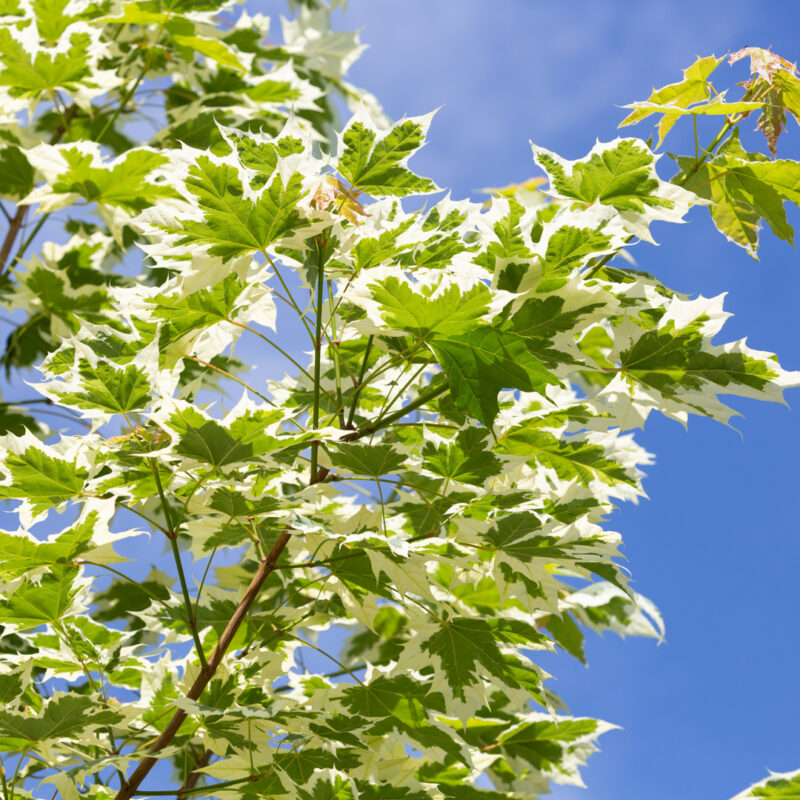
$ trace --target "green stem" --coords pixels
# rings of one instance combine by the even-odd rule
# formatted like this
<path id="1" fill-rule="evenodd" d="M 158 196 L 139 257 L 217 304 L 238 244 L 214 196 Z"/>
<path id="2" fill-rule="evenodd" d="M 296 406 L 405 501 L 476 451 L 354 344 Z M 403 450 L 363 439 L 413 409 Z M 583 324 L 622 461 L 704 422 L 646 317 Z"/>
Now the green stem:
<path id="1" fill-rule="evenodd" d="M 694 174 L 713 153 L 735 126 L 745 118 L 746 114 L 739 114 L 727 118 L 721 129 L 699 156 L 697 156 L 697 147 L 696 118 L 695 119 L 695 148 L 696 156 L 695 161 L 690 170 L 673 178 L 673 183 L 680 185 L 685 184 L 689 177 Z M 754 93 L 752 87 L 746 91 L 742 97 L 742 101 L 757 100 L 760 93 Z"/>
<path id="2" fill-rule="evenodd" d="M 359 397 L 364 384 L 364 378 L 366 371 L 369 357 L 375 336 L 370 335 L 367 341 L 361 366 L 349 414 L 345 427 L 349 429 L 352 425 L 357 408 Z"/>
<path id="3" fill-rule="evenodd" d="M 312 423 L 314 430 L 319 428 L 321 380 L 322 332 L 322 311 L 324 296 L 324 263 L 318 237 L 316 241 L 318 270 L 317 283 L 316 321 L 314 344 L 314 373 L 313 380 L 314 394 L 312 418 Z M 312 481 L 317 473 L 319 441 L 313 441 L 311 448 L 311 475 Z"/>
<path id="4" fill-rule="evenodd" d="M 146 521 L 156 529 L 166 535 L 168 534 L 168 530 L 156 522 L 142 512 L 118 499 L 114 500 L 118 506 L 138 516 Z M 96 495 L 102 499 L 103 495 Z"/>
<path id="5" fill-rule="evenodd" d="M 619 250 L 614 250 L 597 260 L 596 262 L 589 265 L 584 275 L 584 279 L 589 279 L 594 276 L 595 273 L 610 261 L 618 254 Z M 629 243 L 634 237 L 632 235 L 625 237 L 624 244 Z"/>
<path id="6" fill-rule="evenodd" d="M 196 621 L 197 617 L 198 609 L 202 591 L 212 562 L 217 550 L 217 546 L 215 546 L 212 551 L 205 568 L 198 590 L 194 606 L 193 617 Z"/>
<path id="7" fill-rule="evenodd" d="M 173 522 L 171 513 L 160 476 L 157 460 L 151 456 L 148 460 L 160 499 L 167 529 L 166 535 L 170 543 L 182 591 L 185 611 L 187 616 L 187 624 L 190 630 L 201 665 L 204 669 L 208 666 L 197 629 L 196 619 L 193 613 L 192 604 L 177 542 L 177 530 Z M 123 417 L 137 440 L 143 444 L 136 430 L 127 414 L 123 413 Z"/>
<path id="8" fill-rule="evenodd" d="M 338 408 L 339 421 L 340 427 L 345 427 L 344 408 L 342 396 L 340 358 L 338 349 L 337 334 L 333 297 L 333 289 L 332 280 L 327 280 L 329 316 L 329 323 L 331 327 L 331 337 L 327 336 L 330 346 L 334 368 L 336 397 L 336 404 Z"/>
<path id="9" fill-rule="evenodd" d="M 52 401 L 48 398 L 33 398 L 35 399 L 21 400 L 0 401 L 0 407 L 21 406 L 26 406 L 36 404 L 52 404 Z"/>
<path id="10" fill-rule="evenodd" d="M 196 362 L 208 368 L 216 371 L 231 379 L 273 407 L 277 407 L 275 403 L 267 397 L 256 390 L 251 386 L 238 378 L 229 372 L 208 362 L 188 354 L 184 354 L 182 357 Z"/>
<path id="11" fill-rule="evenodd" d="M 4 765 L 3 765 L 1 760 L 0 763 L 0 781 L 2 784 L 3 800 L 11 800 L 8 787 Z"/>
<path id="12" fill-rule="evenodd" d="M 353 667 L 352 670 L 344 668 L 333 672 L 322 675 L 323 678 L 333 678 L 348 674 L 366 669 L 367 664 L 360 664 Z M 292 690 L 291 684 L 273 689 L 273 693 L 280 693 Z"/>
<path id="13" fill-rule="evenodd" d="M 204 792 L 210 795 L 217 789 L 241 784 L 251 780 L 250 775 L 248 777 L 210 784 L 200 787 L 191 788 L 181 791 L 181 796 L 186 796 Z M 173 789 L 171 790 L 156 790 L 138 791 L 132 792 L 133 796 L 176 796 L 177 790 Z"/>
<path id="14" fill-rule="evenodd" d="M 736 124 L 739 120 L 734 121 L 728 119 L 714 138 L 695 161 L 690 169 L 677 177 L 673 182 L 678 185 L 683 185 L 691 176 L 697 172 L 702 165 L 714 152 L 717 147 Z"/>
<path id="15" fill-rule="evenodd" d="M 167 528 L 169 532 L 167 536 L 169 540 L 181 587 L 187 618 L 187 623 L 193 639 L 201 665 L 204 669 L 207 665 L 203 648 L 199 638 L 196 619 L 194 613 L 177 541 L 177 532 L 173 524 L 171 514 L 158 469 L 157 461 L 151 458 L 149 460 L 162 506 Z"/>
<path id="16" fill-rule="evenodd" d="M 424 405 L 442 394 L 451 387 L 448 379 L 434 387 L 430 387 L 418 395 L 416 399 L 379 420 L 367 424 L 343 437 L 343 441 L 353 441 L 369 435 L 380 429 L 389 425 L 414 410 Z"/>
<path id="17" fill-rule="evenodd" d="M 318 652 L 328 658 L 348 674 L 350 674 L 362 687 L 366 685 L 349 669 L 340 661 L 335 657 L 323 649 L 295 634 L 285 631 L 279 631 L 279 634 L 287 636 Z"/>
<path id="18" fill-rule="evenodd" d="M 143 66 L 131 87 L 125 95 L 113 114 L 106 123 L 95 141 L 101 142 L 106 133 L 110 130 L 124 109 L 133 97 L 141 82 L 150 68 L 152 59 L 152 51 L 149 47 Z M 165 18 L 161 23 L 156 34 L 154 42 L 150 47 L 155 47 L 159 42 L 165 26 L 169 17 L 168 13 Z"/>
<path id="19" fill-rule="evenodd" d="M 433 357 L 431 355 L 426 362 L 421 365 L 403 385 L 402 388 L 397 391 L 394 396 L 390 395 L 379 413 L 378 417 L 374 424 L 379 425 L 386 413 L 398 399 L 402 397 L 410 385 L 414 382 L 430 363 Z"/>
<path id="20" fill-rule="evenodd" d="M 237 322 L 226 317 L 225 320 L 231 324 L 256 335 L 275 349 L 294 365 L 302 374 L 310 380 L 313 379 L 310 373 L 306 370 L 290 355 L 282 348 L 268 337 L 251 327 L 242 323 Z"/>
<path id="21" fill-rule="evenodd" d="M 85 565 L 90 565 L 95 567 L 104 569 L 127 581 L 132 584 L 148 597 L 158 603 L 168 611 L 170 615 L 175 614 L 176 609 L 172 608 L 162 599 L 154 593 L 147 589 L 139 582 L 131 578 L 120 571 L 107 565 L 88 560 L 81 559 L 74 563 Z"/>
<path id="22" fill-rule="evenodd" d="M 15 768 L 11 783 L 11 798 L 14 799 L 14 792 L 22 765 L 25 758 L 28 757 L 28 751 L 31 749 L 32 745 L 25 748 L 20 755 Z"/>
<path id="23" fill-rule="evenodd" d="M 315 339 L 302 310 L 294 299 L 276 264 L 265 249 L 260 251 L 266 258 L 279 280 L 286 294 L 286 300 L 298 315 L 310 338 Z"/>

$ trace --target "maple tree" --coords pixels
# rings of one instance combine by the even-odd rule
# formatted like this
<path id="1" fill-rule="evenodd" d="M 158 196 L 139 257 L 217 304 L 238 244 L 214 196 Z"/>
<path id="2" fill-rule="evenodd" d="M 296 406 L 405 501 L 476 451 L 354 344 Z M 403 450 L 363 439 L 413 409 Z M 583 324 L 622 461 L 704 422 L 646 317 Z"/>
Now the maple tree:
<path id="1" fill-rule="evenodd" d="M 499 190 L 487 205 L 452 199 L 407 165 L 426 137 L 430 116 L 387 121 L 376 100 L 343 78 L 360 47 L 356 34 L 330 31 L 328 6 L 306 2 L 283 26 L 281 46 L 268 40 L 269 19 L 232 11 L 222 0 L 2 0 L 0 4 L 1 196 L 14 205 L 0 250 L 3 303 L 19 316 L 2 358 L 9 375 L 37 365 L 37 399 L 1 403 L 0 496 L 18 516 L 19 529 L 0 531 L 0 741 L 2 800 L 18 797 L 127 798 L 134 796 L 296 797 L 302 800 L 474 800 L 539 796 L 554 782 L 573 783 L 609 722 L 570 716 L 536 663 L 536 653 L 560 647 L 581 660 L 586 629 L 660 638 L 664 631 L 656 606 L 633 590 L 616 559 L 621 538 L 603 526 L 615 503 L 642 495 L 640 466 L 650 458 L 630 435 L 654 410 L 683 422 L 690 413 L 728 421 L 721 394 L 778 400 L 800 377 L 742 341 L 713 344 L 726 318 L 721 298 L 687 298 L 616 257 L 637 241 L 651 241 L 651 222 L 681 222 L 691 206 L 706 205 L 719 231 L 756 255 L 760 222 L 791 243 L 784 202 L 798 202 L 800 163 L 775 157 L 787 114 L 800 118 L 800 81 L 792 64 L 766 50 L 747 48 L 754 76 L 732 102 L 709 79 L 727 59 L 702 57 L 675 83 L 632 105 L 623 126 L 657 115 L 659 143 L 683 117 L 718 115 L 722 128 L 705 147 L 678 157 L 671 181 L 659 177 L 650 143 L 618 138 L 571 162 L 534 145 L 533 158 L 548 178 Z M 241 350 L 279 353 L 289 373 L 256 383 Z M 738 797 L 787 797 L 800 789 L 800 771 L 766 778 Z M 742 149 L 737 126 L 755 116 L 772 157 Z M 154 564 L 155 544 L 166 543 L 173 564 Z M 430 195 L 429 204 L 413 212 L 401 200 Z M 342 100 L 354 114 L 341 126 L 336 109 Z M 152 137 L 134 136 L 145 119 L 156 125 Z"/>

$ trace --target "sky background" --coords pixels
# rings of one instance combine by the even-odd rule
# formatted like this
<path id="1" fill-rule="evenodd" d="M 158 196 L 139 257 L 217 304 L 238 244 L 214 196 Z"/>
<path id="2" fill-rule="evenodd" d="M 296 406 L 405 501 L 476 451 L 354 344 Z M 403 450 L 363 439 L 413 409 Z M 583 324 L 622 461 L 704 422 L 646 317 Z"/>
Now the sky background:
<path id="1" fill-rule="evenodd" d="M 570 704 L 573 714 L 602 717 L 625 729 L 606 734 L 584 773 L 589 790 L 555 787 L 553 800 L 724 800 L 772 771 L 800 768 L 800 614 L 797 448 L 800 443 L 800 389 L 786 395 L 795 408 L 736 400 L 732 404 L 745 415 L 734 423 L 741 433 L 705 420 L 691 419 L 687 430 L 654 415 L 638 438 L 657 458 L 644 483 L 651 500 L 618 510 L 608 526 L 622 533 L 636 589 L 655 600 L 666 618 L 667 642 L 590 636 L 587 669 L 565 655 L 547 659 L 543 666 L 559 676 L 553 686 Z M 652 87 L 676 81 L 697 55 L 724 54 L 751 45 L 767 47 L 793 61 L 800 60 L 800 5 L 796 1 L 674 0 L 668 2 L 503 0 L 351 0 L 335 22 L 340 29 L 360 28 L 369 49 L 349 71 L 352 82 L 375 92 L 392 118 L 425 113 L 440 106 L 426 146 L 412 166 L 462 198 L 482 187 L 520 181 L 534 174 L 529 139 L 572 159 L 584 156 L 596 140 L 613 140 L 626 103 L 647 98 Z M 759 263 L 717 233 L 705 210 L 699 209 L 684 226 L 653 225 L 659 248 L 641 244 L 633 251 L 639 265 L 675 289 L 709 297 L 727 291 L 726 308 L 735 314 L 724 329 L 724 340 L 747 336 L 750 346 L 779 353 L 785 367 L 800 370 L 800 265 L 797 251 L 765 231 Z M 800 158 L 800 131 L 793 120 L 779 147 L 780 156 Z M 746 79 L 746 63 L 718 68 L 721 87 Z M 690 129 L 669 135 L 665 147 L 677 153 L 691 153 Z M 249 9 L 271 13 L 277 4 L 253 0 Z M 647 123 L 621 133 L 648 137 Z M 659 170 L 666 179 L 675 171 L 665 157 Z M 798 228 L 800 215 L 792 209 L 789 220 Z"/>

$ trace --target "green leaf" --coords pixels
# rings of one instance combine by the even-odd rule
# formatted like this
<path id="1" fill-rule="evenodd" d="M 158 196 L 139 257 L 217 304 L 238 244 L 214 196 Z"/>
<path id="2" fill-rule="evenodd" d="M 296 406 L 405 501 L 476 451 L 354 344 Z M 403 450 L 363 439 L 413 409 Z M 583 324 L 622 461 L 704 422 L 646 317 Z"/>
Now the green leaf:
<path id="1" fill-rule="evenodd" d="M 178 46 L 187 48 L 210 58 L 222 66 L 231 68 L 235 70 L 244 71 L 245 68 L 239 60 L 234 50 L 229 46 L 218 39 L 194 35 L 173 34 L 172 39 Z"/>
<path id="2" fill-rule="evenodd" d="M 55 565 L 38 580 L 27 580 L 17 587 L 7 599 L 0 601 L 0 624 L 11 625 L 23 631 L 47 623 L 56 623 L 70 615 L 73 610 L 75 599 L 81 588 L 75 584 L 79 572 L 78 567 Z"/>
<path id="3" fill-rule="evenodd" d="M 0 673 L 0 702 L 5 707 L 17 707 L 23 699 L 23 695 L 30 681 L 30 669 L 24 666 L 9 672 Z"/>
<path id="4" fill-rule="evenodd" d="M 422 451 L 425 468 L 446 479 L 474 485 L 481 485 L 490 477 L 502 472 L 503 463 L 490 450 L 488 432 L 474 427 L 458 432 L 454 440 L 436 443 L 426 442 Z"/>
<path id="5" fill-rule="evenodd" d="M 353 443 L 335 445 L 330 450 L 330 456 L 334 466 L 340 467 L 351 472 L 356 475 L 365 475 L 376 478 L 402 470 L 406 462 L 406 456 L 394 449 L 391 445 L 385 444 L 372 445 Z"/>
<path id="6" fill-rule="evenodd" d="M 704 102 L 712 96 L 712 88 L 708 78 L 724 59 L 713 56 L 698 58 L 696 62 L 683 71 L 684 77 L 683 81 L 667 85 L 658 89 L 654 89 L 647 101 L 628 105 L 633 111 L 620 123 L 619 127 L 637 123 L 653 113 L 664 113 L 658 125 L 659 139 L 657 146 L 660 146 L 668 132 L 678 119 L 683 111 L 694 104 Z M 668 106 L 663 111 L 658 106 Z"/>
<path id="7" fill-rule="evenodd" d="M 491 296 L 487 287 L 480 283 L 464 293 L 457 285 L 449 286 L 432 298 L 433 289 L 422 289 L 421 293 L 415 292 L 410 285 L 394 277 L 369 285 L 372 297 L 380 306 L 386 327 L 411 333 L 422 339 L 428 339 L 433 334 L 457 334 L 466 332 L 475 327 L 479 320 L 487 313 Z"/>
<path id="8" fill-rule="evenodd" d="M 554 641 L 566 651 L 586 665 L 583 632 L 569 613 L 562 614 L 553 614 L 548 617 L 545 626 L 552 636 Z"/>
<path id="9" fill-rule="evenodd" d="M 789 160 L 771 161 L 759 154 L 744 151 L 735 132 L 714 159 L 697 167 L 693 159 L 686 157 L 676 158 L 678 165 L 688 177 L 684 181 L 684 185 L 702 197 L 712 201 L 710 212 L 716 227 L 730 239 L 746 249 L 755 258 L 759 243 L 759 229 L 762 218 L 779 238 L 793 243 L 794 232 L 787 220 L 783 202 L 788 201 L 797 204 L 800 200 L 800 163 Z"/>
<path id="10" fill-rule="evenodd" d="M 616 208 L 621 211 L 644 212 L 647 206 L 672 208 L 672 200 L 658 195 L 659 181 L 654 172 L 654 156 L 641 141 L 634 139 L 619 139 L 594 150 L 587 159 L 573 162 L 569 165 L 544 150 L 533 148 L 537 163 L 550 175 L 552 187 L 560 196 L 578 201 L 588 206 L 596 201 Z"/>
<path id="11" fill-rule="evenodd" d="M 299 89 L 293 87 L 290 81 L 282 81 L 266 79 L 260 81 L 256 84 L 248 87 L 245 94 L 251 99 L 259 103 L 284 103 L 299 99 L 300 95 Z"/>
<path id="12" fill-rule="evenodd" d="M 43 567 L 52 567 L 59 564 L 68 565 L 79 557 L 84 556 L 93 551 L 92 537 L 100 522 L 96 511 L 86 514 L 86 518 L 59 534 L 43 542 L 18 534 L 0 532 L 0 576 L 6 579 L 13 579 Z M 120 557 L 109 558 L 106 547 L 103 554 L 97 553 L 93 559 L 108 563 L 112 561 L 125 561 Z"/>
<path id="13" fill-rule="evenodd" d="M 556 230 L 548 239 L 545 254 L 541 261 L 541 275 L 535 289 L 540 293 L 553 292 L 565 285 L 575 271 L 585 265 L 590 256 L 606 253 L 613 239 L 601 229 L 579 228 L 568 225 L 564 225 Z"/>
<path id="14" fill-rule="evenodd" d="M 0 86 L 7 86 L 12 97 L 36 97 L 44 93 L 48 96 L 58 90 L 77 91 L 82 83 L 91 84 L 92 65 L 89 51 L 93 41 L 88 33 L 76 32 L 69 37 L 69 46 L 65 52 L 55 52 L 51 49 L 42 49 L 33 57 L 25 49 L 22 43 L 13 36 L 9 28 L 3 27 L 0 31 Z"/>
<path id="15" fill-rule="evenodd" d="M 0 486 L 0 499 L 18 499 L 26 501 L 35 515 L 81 495 L 88 475 L 87 470 L 65 460 L 51 456 L 38 447 L 30 446 L 20 453 L 9 452 L 3 462 L 3 470 L 6 474 L 6 482 Z"/>
<path id="16" fill-rule="evenodd" d="M 509 572 L 539 584 L 548 565 L 557 564 L 573 573 L 598 575 L 623 591 L 627 591 L 625 577 L 617 565 L 610 558 L 618 554 L 614 542 L 609 542 L 599 529 L 589 528 L 589 533 L 581 536 L 562 536 L 550 527 L 546 529 L 535 514 L 520 512 L 501 517 L 485 535 L 486 547 L 494 550 L 501 574 L 512 583 Z M 530 588 L 531 593 L 545 598 L 541 585 L 535 592 Z"/>
<path id="17" fill-rule="evenodd" d="M 69 0 L 34 0 L 33 7 L 37 28 L 39 35 L 49 46 L 56 46 L 69 25 L 78 20 L 79 16 L 68 14 Z"/>
<path id="18" fill-rule="evenodd" d="M 399 121 L 388 132 L 380 133 L 361 121 L 355 121 L 346 128 L 342 136 L 342 149 L 337 165 L 338 172 L 350 182 L 351 186 L 372 196 L 402 196 L 435 192 L 439 189 L 432 181 L 418 176 L 406 168 L 406 162 L 424 143 L 428 122 L 428 118 L 411 118 Z"/>
<path id="19" fill-rule="evenodd" d="M 13 145 L 0 149 L 0 192 L 2 196 L 14 199 L 24 197 L 32 190 L 34 183 L 34 171 L 27 159 L 17 147 Z"/>
<path id="20" fill-rule="evenodd" d="M 39 422 L 26 411 L 24 406 L 8 405 L 0 402 L 0 435 L 12 434 L 16 436 L 22 436 L 26 430 L 38 433 L 41 429 Z"/>
<path id="21" fill-rule="evenodd" d="M 281 419 L 280 411 L 259 410 L 242 416 L 234 420 L 227 426 L 215 420 L 208 418 L 193 408 L 187 408 L 170 416 L 168 424 L 179 435 L 175 448 L 177 453 L 219 468 L 237 463 L 255 460 L 284 446 L 295 444 L 295 440 L 288 437 L 286 443 L 265 433 L 265 429 Z"/>
<path id="22" fill-rule="evenodd" d="M 560 717 L 554 720 L 546 719 L 513 726 L 506 730 L 498 739 L 501 751 L 507 758 L 523 760 L 543 772 L 553 767 L 557 768 L 563 760 L 564 751 L 581 740 L 589 739 L 602 730 L 601 723 L 593 719 L 572 719 Z"/>
<path id="23" fill-rule="evenodd" d="M 433 724 L 429 718 L 429 714 L 443 713 L 444 701 L 441 694 L 432 691 L 425 685 L 413 680 L 406 675 L 394 678 L 378 678 L 365 685 L 356 686 L 345 690 L 342 699 L 342 705 L 352 714 L 369 721 L 364 725 L 364 734 L 380 736 L 395 732 L 406 735 L 418 746 L 424 748 L 437 748 L 445 752 L 457 755 L 459 751 L 457 744 L 447 731 Z"/>
<path id="24" fill-rule="evenodd" d="M 535 391 L 543 393 L 547 385 L 558 385 L 558 381 L 544 366 L 541 360 L 531 353 L 523 338 L 511 332 L 488 325 L 476 325 L 464 334 L 438 334 L 427 343 L 438 359 L 443 371 L 450 380 L 450 394 L 457 407 L 487 426 L 491 426 L 499 411 L 497 396 L 502 389 L 519 389 L 526 392 Z"/>
<path id="25" fill-rule="evenodd" d="M 674 105 L 645 102 L 630 104 L 626 108 L 633 108 L 650 113 L 659 113 L 680 116 L 686 115 L 693 116 L 733 115 L 746 114 L 764 107 L 764 102 L 744 101 L 727 102 L 719 99 L 687 108 L 683 108 Z"/>
<path id="26" fill-rule="evenodd" d="M 52 191 L 61 194 L 77 194 L 89 202 L 120 207 L 132 212 L 140 211 L 162 198 L 176 196 L 169 186 L 149 182 L 147 178 L 152 171 L 167 162 L 167 156 L 148 149 L 132 150 L 115 160 L 110 168 L 93 166 L 97 156 L 90 152 L 85 152 L 77 148 L 61 147 L 58 151 L 68 167 L 66 171 L 59 174 L 52 183 Z"/>
<path id="27" fill-rule="evenodd" d="M 790 772 L 782 773 L 771 773 L 769 777 L 751 786 L 731 800 L 748 800 L 762 797 L 766 800 L 800 800 L 800 770 Z"/>
<path id="28" fill-rule="evenodd" d="M 455 617 L 440 623 L 437 631 L 419 643 L 423 652 L 438 660 L 441 672 L 449 694 L 465 703 L 468 699 L 468 687 L 481 686 L 484 680 L 488 681 L 499 689 L 503 687 L 534 689 L 539 683 L 539 677 L 532 668 L 503 653 L 498 644 L 510 642 L 532 646 L 545 639 L 536 629 L 523 623 L 501 618 L 488 619 Z M 440 688 L 435 680 L 434 687 Z"/>
<path id="29" fill-rule="evenodd" d="M 14 752 L 23 752 L 43 743 L 74 739 L 78 739 L 94 728 L 119 722 L 122 718 L 121 714 L 111 709 L 98 709 L 96 702 L 91 698 L 73 694 L 60 694 L 50 699 L 46 704 L 42 713 L 37 716 L 26 716 L 0 710 L 0 748 Z"/>
<path id="30" fill-rule="evenodd" d="M 261 251 L 293 231 L 308 224 L 300 215 L 296 206 L 302 194 L 302 176 L 295 172 L 285 184 L 281 175 L 276 176 L 254 201 L 244 196 L 242 183 L 236 168 L 227 164 L 217 164 L 207 156 L 200 156 L 190 169 L 186 183 L 187 199 L 201 211 L 205 221 L 177 219 L 178 227 L 164 226 L 169 232 L 180 234 L 179 244 L 207 246 L 209 254 L 221 256 L 226 261 L 243 254 Z"/>
<path id="31" fill-rule="evenodd" d="M 231 271 L 222 281 L 212 286 L 184 295 L 179 292 L 173 295 L 160 294 L 147 301 L 152 307 L 153 317 L 164 322 L 162 333 L 162 347 L 193 331 L 201 331 L 209 328 L 216 323 L 237 318 L 247 309 L 249 303 L 254 304 L 254 292 L 247 282 Z M 259 287 L 256 291 L 261 290 L 265 296 L 266 291 Z"/>
<path id="32" fill-rule="evenodd" d="M 517 261 L 522 262 L 532 259 L 534 255 L 525 239 L 520 226 L 521 220 L 525 212 L 525 207 L 517 200 L 513 198 L 508 198 L 508 212 L 494 224 L 493 229 L 496 239 L 490 242 L 485 252 L 481 253 L 475 258 L 475 262 L 494 272 L 499 267 L 506 268 Z M 507 202 L 494 200 L 492 208 L 498 203 Z"/>
<path id="33" fill-rule="evenodd" d="M 737 387 L 745 387 L 758 391 L 764 390 L 770 380 L 778 376 L 776 363 L 770 364 L 745 352 L 720 348 L 716 352 L 710 349 L 700 329 L 703 322 L 702 318 L 678 330 L 671 321 L 657 330 L 647 331 L 620 355 L 620 370 L 631 378 L 668 396 L 676 396 L 681 388 L 701 392 L 705 384 L 711 384 L 733 394 Z"/>
<path id="34" fill-rule="evenodd" d="M 368 237 L 360 238 L 353 251 L 354 268 L 356 272 L 366 268 L 377 266 L 403 253 L 409 246 L 397 245 L 397 239 L 413 225 L 415 219 L 409 218 L 395 227 L 382 232 L 378 237 Z"/>
<path id="35" fill-rule="evenodd" d="M 163 11 L 153 10 L 154 4 L 147 2 L 143 3 L 135 2 L 124 2 L 121 14 L 116 16 L 105 16 L 98 19 L 97 23 L 110 23 L 144 25 L 160 25 L 168 22 L 171 15 L 168 11 Z"/>
<path id="36" fill-rule="evenodd" d="M 64 405 L 86 410 L 94 410 L 114 414 L 124 414 L 145 408 L 151 401 L 152 388 L 148 376 L 138 367 L 131 365 L 119 368 L 106 361 L 97 361 L 94 365 L 84 358 L 78 362 L 78 381 L 75 389 L 62 391 L 57 385 L 50 384 L 47 388 Z"/>
<path id="37" fill-rule="evenodd" d="M 556 435 L 539 427 L 536 420 L 508 429 L 499 437 L 498 448 L 501 452 L 529 457 L 530 463 L 553 469 L 561 480 L 570 481 L 576 479 L 586 487 L 596 480 L 610 485 L 624 483 L 635 486 L 637 481 L 627 468 L 607 456 L 605 449 L 583 434 L 572 436 Z"/>
<path id="38" fill-rule="evenodd" d="M 544 297 L 533 297 L 525 301 L 511 317 L 504 327 L 523 338 L 529 351 L 547 366 L 553 368 L 573 361 L 573 356 L 554 348 L 554 340 L 561 334 L 585 328 L 588 322 L 586 318 L 599 313 L 603 308 L 603 303 L 594 303 L 580 304 L 581 298 L 574 295 L 570 299 L 571 308 L 565 308 L 567 302 L 564 297 L 554 294 Z"/>

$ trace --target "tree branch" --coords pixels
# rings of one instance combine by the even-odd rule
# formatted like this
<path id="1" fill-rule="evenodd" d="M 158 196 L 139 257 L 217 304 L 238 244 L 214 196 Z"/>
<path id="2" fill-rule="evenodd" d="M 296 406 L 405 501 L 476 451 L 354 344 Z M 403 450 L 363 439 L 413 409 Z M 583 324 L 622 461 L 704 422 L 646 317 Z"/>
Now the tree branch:
<path id="1" fill-rule="evenodd" d="M 199 770 L 207 766 L 212 756 L 212 750 L 206 749 L 202 756 L 196 761 L 194 768 L 178 791 L 177 796 L 181 798 L 195 788 L 198 781 L 202 774 Z"/>
<path id="2" fill-rule="evenodd" d="M 11 250 L 18 235 L 24 224 L 30 206 L 17 206 L 17 210 L 14 216 L 10 221 L 10 225 L 3 243 L 0 247 L 0 276 L 5 272 L 6 266 Z M 49 140 L 50 145 L 57 143 L 66 130 L 70 122 L 77 112 L 77 106 L 73 105 L 66 111 L 63 118 Z"/>
<path id="3" fill-rule="evenodd" d="M 341 442 L 353 442 L 370 435 L 381 429 L 390 425 L 412 411 L 422 406 L 450 389 L 450 380 L 446 378 L 443 382 L 420 393 L 417 398 L 404 406 L 383 417 L 368 423 L 342 437 Z M 329 473 L 329 468 L 322 467 L 315 474 L 312 483 L 320 482 L 326 479 Z"/>
<path id="4" fill-rule="evenodd" d="M 7 261 L 14 243 L 18 235 L 24 224 L 29 208 L 28 206 L 17 206 L 17 211 L 12 219 L 8 230 L 6 236 L 0 249 L 0 275 L 4 272 Z"/>
<path id="5" fill-rule="evenodd" d="M 262 561 L 248 588 L 205 665 L 186 694 L 187 699 L 198 700 L 215 673 L 235 636 L 266 581 L 275 569 L 277 561 L 291 538 L 291 534 L 285 529 L 278 538 L 269 553 Z M 128 779 L 128 783 L 117 792 L 114 800 L 129 800 L 135 793 L 141 783 L 151 770 L 157 761 L 157 754 L 171 742 L 188 715 L 183 709 L 178 709 L 160 735 L 148 751 L 148 756 L 143 759 Z"/>

